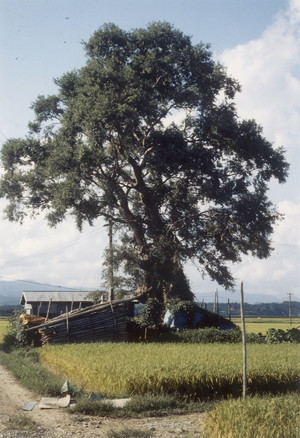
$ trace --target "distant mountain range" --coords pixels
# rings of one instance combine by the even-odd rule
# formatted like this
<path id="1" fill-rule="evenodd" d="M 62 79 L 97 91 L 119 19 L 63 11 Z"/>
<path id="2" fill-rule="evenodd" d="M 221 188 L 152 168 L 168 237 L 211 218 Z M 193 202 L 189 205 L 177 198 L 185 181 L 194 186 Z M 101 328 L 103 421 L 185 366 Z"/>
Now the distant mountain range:
<path id="1" fill-rule="evenodd" d="M 45 291 L 62 290 L 69 291 L 73 289 L 71 288 L 59 287 L 60 286 L 49 285 L 28 281 L 0 281 L 0 306 L 7 305 L 15 305 L 19 304 L 23 291 L 27 290 L 36 291 L 34 290 Z M 250 304 L 263 303 L 279 303 L 285 301 L 288 297 L 278 297 L 269 295 L 249 294 L 245 298 L 245 302 Z M 235 294 L 230 297 L 230 302 L 239 302 L 239 294 Z M 294 295 L 293 298 L 294 301 L 299 301 L 299 298 Z M 222 302 L 227 302 L 227 298 L 219 301 Z M 91 291 L 95 289 L 87 288 L 85 290 Z M 73 288 L 74 290 L 80 290 L 80 288 Z M 201 299 L 197 301 L 201 303 Z"/>
<path id="2" fill-rule="evenodd" d="M 39 283 L 27 281 L 0 281 L 0 306 L 7 305 L 16 305 L 20 303 L 21 296 L 23 291 L 27 290 L 36 291 L 36 290 L 43 291 L 60 290 L 64 291 L 72 290 L 71 288 L 67 288 L 56 286 L 50 285 L 46 285 Z M 77 291 L 77 288 L 72 289 Z"/>

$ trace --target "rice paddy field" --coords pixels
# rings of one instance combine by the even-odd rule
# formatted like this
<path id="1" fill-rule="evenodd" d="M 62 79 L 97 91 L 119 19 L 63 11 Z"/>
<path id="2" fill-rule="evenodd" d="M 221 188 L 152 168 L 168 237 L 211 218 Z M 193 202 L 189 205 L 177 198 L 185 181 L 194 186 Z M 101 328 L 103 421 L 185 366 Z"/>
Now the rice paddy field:
<path id="1" fill-rule="evenodd" d="M 204 432 L 206 437 L 213 438 L 237 438 L 241 437 L 246 438 L 300 438 L 300 400 L 298 395 L 294 394 L 288 394 L 283 396 L 273 397 L 268 396 L 263 398 L 259 397 L 248 398 L 244 400 L 226 400 L 216 405 L 215 408 L 208 413 L 205 419 Z"/>
<path id="2" fill-rule="evenodd" d="M 247 333 L 261 333 L 264 335 L 266 334 L 267 330 L 271 328 L 285 330 L 292 328 L 300 328 L 300 318 L 292 318 L 291 325 L 289 318 L 245 318 L 246 325 L 246 329 Z M 238 318 L 233 318 L 232 320 L 237 326 L 241 327 L 241 320 Z"/>
<path id="3" fill-rule="evenodd" d="M 93 392 L 104 395 L 118 397 L 131 395 L 156 394 L 171 394 L 200 400 L 211 399 L 216 399 L 228 396 L 240 396 L 242 385 L 242 349 L 240 344 L 231 345 L 227 344 L 167 344 L 151 343 L 147 344 L 105 343 L 96 343 L 92 344 L 69 344 L 43 347 L 40 351 L 40 359 L 43 365 L 51 371 L 69 380 L 77 387 L 87 392 Z M 276 392 L 299 389 L 300 381 L 300 363 L 299 344 L 253 344 L 248 346 L 248 381 L 250 393 Z"/>
<path id="4" fill-rule="evenodd" d="M 8 320 L 8 318 L 4 317 L 0 317 L 0 342 L 2 342 L 7 330 Z"/>

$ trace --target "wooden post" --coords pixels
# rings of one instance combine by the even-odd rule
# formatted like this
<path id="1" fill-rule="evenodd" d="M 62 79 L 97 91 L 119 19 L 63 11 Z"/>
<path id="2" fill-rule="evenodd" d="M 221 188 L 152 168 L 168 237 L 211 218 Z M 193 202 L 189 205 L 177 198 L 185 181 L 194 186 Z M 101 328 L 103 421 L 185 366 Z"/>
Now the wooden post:
<path id="1" fill-rule="evenodd" d="M 113 260 L 113 226 L 111 218 L 109 221 L 109 300 L 110 302 L 114 300 L 114 279 Z"/>
<path id="2" fill-rule="evenodd" d="M 48 320 L 49 315 L 51 306 L 52 299 L 51 297 L 48 303 L 48 307 L 46 316 L 46 320 Z"/>
<path id="3" fill-rule="evenodd" d="M 68 343 L 70 341 L 69 330 L 69 321 L 68 306 L 66 306 L 66 331 Z"/>
<path id="4" fill-rule="evenodd" d="M 240 305 L 241 315 L 242 331 L 242 335 L 243 355 L 243 398 L 246 398 L 247 390 L 247 359 L 246 338 L 246 330 L 245 326 L 244 307 L 244 299 L 243 282 L 241 282 L 241 300 Z"/>

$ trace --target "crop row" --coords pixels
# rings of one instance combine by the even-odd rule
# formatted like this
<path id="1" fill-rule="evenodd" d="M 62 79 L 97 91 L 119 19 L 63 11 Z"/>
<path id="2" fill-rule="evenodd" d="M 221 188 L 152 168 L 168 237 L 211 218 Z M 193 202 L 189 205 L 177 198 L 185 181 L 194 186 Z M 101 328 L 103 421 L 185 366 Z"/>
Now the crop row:
<path id="1" fill-rule="evenodd" d="M 232 395 L 237 396 L 241 394 L 242 380 L 242 353 L 240 345 L 233 345 L 215 344 L 211 345 L 167 344 L 123 344 L 104 343 L 100 344 L 79 344 L 42 347 L 40 351 L 40 357 L 42 364 L 54 372 L 68 379 L 78 387 L 87 392 L 92 392 L 112 396 L 123 396 L 133 394 L 175 394 L 199 399 L 216 398 Z M 278 345 L 248 345 L 248 379 L 249 389 L 251 393 L 268 392 L 274 392 L 297 389 L 300 381 L 298 346 L 293 344 L 282 344 Z"/>

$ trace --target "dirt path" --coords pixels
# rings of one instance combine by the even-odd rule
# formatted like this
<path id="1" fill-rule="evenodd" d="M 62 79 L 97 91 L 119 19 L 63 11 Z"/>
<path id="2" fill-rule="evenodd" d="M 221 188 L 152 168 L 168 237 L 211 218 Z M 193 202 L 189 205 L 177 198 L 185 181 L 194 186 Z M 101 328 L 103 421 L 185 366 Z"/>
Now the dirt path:
<path id="1" fill-rule="evenodd" d="M 18 437 L 43 438 L 106 438 L 108 431 L 128 428 L 146 430 L 151 430 L 153 438 L 178 438 L 176 437 L 200 438 L 200 430 L 203 414 L 194 414 L 156 418 L 132 419 L 115 419 L 78 416 L 69 415 L 65 409 L 53 409 L 41 410 L 37 406 L 31 411 L 25 411 L 21 409 L 25 402 L 39 402 L 41 397 L 23 388 L 17 381 L 5 368 L 0 365 L 0 438 L 20 438 Z M 36 423 L 36 427 L 29 431 L 14 429 L 9 426 L 9 420 L 14 417 L 20 417 L 21 415 L 30 418 Z"/>

